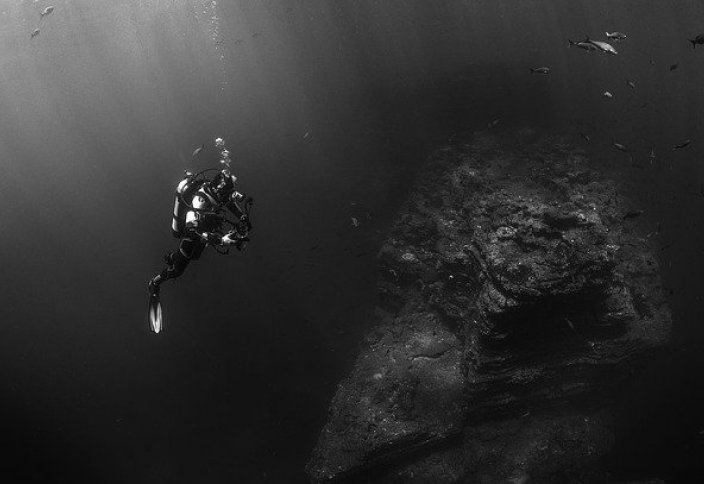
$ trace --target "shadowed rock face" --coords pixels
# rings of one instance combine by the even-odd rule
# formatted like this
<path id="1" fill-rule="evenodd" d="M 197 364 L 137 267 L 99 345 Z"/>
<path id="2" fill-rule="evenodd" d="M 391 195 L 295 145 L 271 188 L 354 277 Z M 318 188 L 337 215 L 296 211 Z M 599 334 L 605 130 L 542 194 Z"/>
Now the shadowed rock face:
<path id="1" fill-rule="evenodd" d="M 367 345 L 348 380 L 339 388 L 331 406 L 331 418 L 322 433 L 313 461 L 320 464 L 320 468 L 313 468 L 317 479 L 332 479 L 442 440 L 451 434 L 461 432 L 465 407 L 462 393 L 465 387 L 464 375 L 460 368 L 462 357 L 462 347 L 458 338 L 444 327 L 437 316 L 431 313 L 417 313 L 400 316 L 397 320 L 383 324 L 367 338 Z"/>
<path id="2" fill-rule="evenodd" d="M 350 376 L 340 384 L 307 471 L 315 482 L 342 479 L 366 471 L 368 480 L 434 482 L 556 482 L 571 477 L 606 478 L 596 463 L 612 444 L 609 396 L 652 351 L 666 343 L 671 323 L 648 238 L 642 237 L 633 219 L 623 217 L 633 209 L 618 193 L 616 182 L 604 179 L 574 146 L 559 137 L 538 138 L 530 129 L 500 138 L 483 132 L 439 150 L 429 162 L 379 254 L 381 265 L 377 327 L 367 338 Z"/>

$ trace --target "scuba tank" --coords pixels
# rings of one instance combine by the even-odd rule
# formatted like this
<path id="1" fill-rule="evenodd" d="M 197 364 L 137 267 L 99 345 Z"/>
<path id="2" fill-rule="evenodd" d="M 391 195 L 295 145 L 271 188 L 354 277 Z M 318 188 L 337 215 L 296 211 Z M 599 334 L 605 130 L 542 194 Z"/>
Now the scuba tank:
<path id="1" fill-rule="evenodd" d="M 197 192 L 204 184 L 208 183 L 208 179 L 205 177 L 205 173 L 212 171 L 220 171 L 216 169 L 206 169 L 194 175 L 191 171 L 185 171 L 185 177 L 177 186 L 175 195 L 172 224 L 172 233 L 175 238 L 182 238 L 185 234 L 185 224 L 186 214 L 189 210 L 193 210 L 192 202 Z"/>
<path id="2" fill-rule="evenodd" d="M 174 237 L 179 238 L 183 236 L 185 231 L 185 223 L 186 213 L 191 207 L 191 202 L 195 194 L 202 184 L 202 181 L 195 180 L 195 178 L 191 172 L 185 171 L 185 177 L 178 185 L 176 189 L 174 204 L 172 224 L 172 233 Z"/>

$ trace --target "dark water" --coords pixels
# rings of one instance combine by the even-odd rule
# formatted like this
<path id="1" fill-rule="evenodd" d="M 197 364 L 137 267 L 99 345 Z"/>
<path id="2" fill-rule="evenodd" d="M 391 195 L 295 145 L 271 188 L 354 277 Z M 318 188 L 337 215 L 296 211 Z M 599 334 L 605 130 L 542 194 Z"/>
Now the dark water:
<path id="1" fill-rule="evenodd" d="M 704 238 L 701 227 L 703 172 L 704 47 L 694 50 L 686 39 L 703 31 L 704 4 L 693 1 L 371 1 L 56 0 L 56 10 L 39 22 L 39 13 L 49 2 L 2 0 L 0 6 L 0 220 L 4 223 L 0 245 L 0 421 L 3 470 L 19 481 L 71 479 L 75 482 L 305 482 L 303 467 L 316 440 L 338 380 L 346 374 L 374 303 L 375 252 L 426 155 L 461 129 L 480 129 L 496 118 L 502 130 L 525 125 L 590 135 L 589 155 L 627 181 L 649 224 L 662 223 L 660 259 L 676 322 L 671 347 L 623 390 L 616 447 L 607 464 L 621 479 L 658 476 L 669 482 L 688 482 L 692 473 L 704 471 L 703 309 L 701 300 Z M 216 166 L 212 147 L 194 161 L 190 152 L 221 135 L 227 142 L 242 189 L 256 198 L 253 241 L 245 253 L 223 257 L 207 252 L 182 278 L 162 288 L 168 329 L 159 336 L 149 333 L 146 319 L 146 281 L 161 268 L 161 256 L 176 246 L 169 229 L 173 192 L 183 170 Z M 614 57 L 567 49 L 567 41 L 616 30 L 629 34 Z M 637 168 L 608 146 L 613 139 L 630 146 Z M 550 66 L 550 76 L 530 76 L 528 67 Z M 673 153 L 671 145 L 692 139 L 689 148 Z M 657 163 L 647 162 L 651 145 L 657 149 Z M 364 222 L 354 229 L 351 216 Z M 608 89 L 615 99 L 600 97 Z"/>

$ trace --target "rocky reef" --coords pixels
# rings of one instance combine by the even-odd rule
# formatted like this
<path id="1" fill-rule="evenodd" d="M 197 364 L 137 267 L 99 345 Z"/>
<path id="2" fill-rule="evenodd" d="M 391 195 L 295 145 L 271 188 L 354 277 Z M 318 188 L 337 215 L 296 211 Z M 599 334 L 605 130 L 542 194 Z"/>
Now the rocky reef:
<path id="1" fill-rule="evenodd" d="M 571 139 L 524 130 L 499 135 L 488 131 L 459 137 L 432 156 L 379 253 L 377 324 L 366 338 L 349 377 L 340 384 L 329 410 L 329 416 L 307 468 L 313 482 L 357 480 L 365 482 L 603 482 L 609 476 L 599 463 L 613 443 L 612 405 L 618 389 L 669 337 L 671 321 L 650 239 L 640 225 L 639 213 L 620 192 L 618 182 L 599 173 Z"/>

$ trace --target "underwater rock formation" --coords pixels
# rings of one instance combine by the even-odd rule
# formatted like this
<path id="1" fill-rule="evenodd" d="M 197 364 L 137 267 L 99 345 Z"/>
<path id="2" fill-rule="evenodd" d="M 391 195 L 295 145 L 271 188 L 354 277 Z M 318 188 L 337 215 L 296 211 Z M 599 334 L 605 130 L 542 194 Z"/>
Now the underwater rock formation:
<path id="1" fill-rule="evenodd" d="M 604 178 L 568 139 L 525 131 L 509 134 L 476 133 L 434 153 L 380 251 L 378 323 L 366 339 L 350 375 L 339 386 L 307 470 L 313 482 L 355 479 L 383 482 L 563 482 L 572 478 L 592 482 L 607 478 L 597 461 L 611 448 L 614 432 L 610 408 L 616 389 L 669 338 L 671 321 L 653 250 L 635 218 L 623 217 L 634 210 L 619 192 L 617 181 Z"/>

